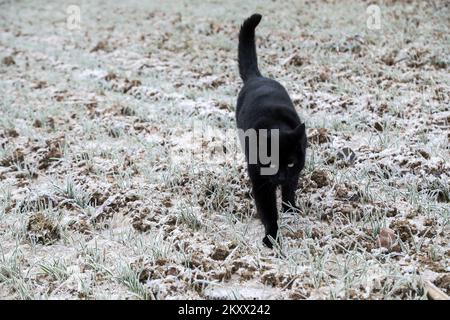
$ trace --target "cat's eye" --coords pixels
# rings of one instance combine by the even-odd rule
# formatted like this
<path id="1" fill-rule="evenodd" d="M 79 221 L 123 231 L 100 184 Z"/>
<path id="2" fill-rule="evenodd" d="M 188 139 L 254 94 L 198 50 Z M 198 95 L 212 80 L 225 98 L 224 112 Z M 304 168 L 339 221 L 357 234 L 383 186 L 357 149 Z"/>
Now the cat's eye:
<path id="1" fill-rule="evenodd" d="M 288 166 L 290 168 L 292 168 L 294 165 L 294 163 L 289 163 Z"/>

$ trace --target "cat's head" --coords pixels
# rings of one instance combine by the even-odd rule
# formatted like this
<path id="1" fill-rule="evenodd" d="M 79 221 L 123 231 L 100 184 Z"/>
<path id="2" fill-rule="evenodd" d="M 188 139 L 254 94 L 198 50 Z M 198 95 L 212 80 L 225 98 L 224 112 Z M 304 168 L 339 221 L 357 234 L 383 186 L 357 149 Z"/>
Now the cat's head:
<path id="1" fill-rule="evenodd" d="M 305 126 L 303 122 L 294 129 L 288 130 L 280 130 L 279 135 L 279 150 L 278 165 L 272 163 L 272 167 L 276 165 L 276 173 L 270 176 L 271 181 L 275 184 L 284 184 L 297 177 L 301 170 L 304 169 L 307 144 L 307 139 Z"/>

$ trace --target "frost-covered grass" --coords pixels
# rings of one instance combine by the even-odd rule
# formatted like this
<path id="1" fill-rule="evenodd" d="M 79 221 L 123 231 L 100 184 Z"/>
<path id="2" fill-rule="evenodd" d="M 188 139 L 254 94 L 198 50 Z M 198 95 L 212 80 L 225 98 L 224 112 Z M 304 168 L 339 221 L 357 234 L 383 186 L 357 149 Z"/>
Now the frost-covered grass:
<path id="1" fill-rule="evenodd" d="M 105 1 L 81 2 L 80 29 L 68 30 L 66 9 L 72 2 L 7 1 L 0 4 L 0 290 L 0 298 L 31 299 L 159 299 L 195 298 L 347 299 L 426 299 L 423 281 L 428 280 L 449 294 L 450 148 L 449 6 L 436 2 L 385 1 L 381 6 L 381 30 L 367 29 L 366 3 L 354 1 L 277 2 L 273 1 L 189 2 L 183 6 L 180 1 L 110 3 Z M 283 214 L 280 218 L 282 246 L 272 251 L 262 246 L 263 227 L 255 217 L 255 210 L 241 152 L 235 153 L 226 133 L 235 126 L 234 115 L 236 95 L 241 85 L 236 64 L 237 31 L 243 19 L 256 11 L 264 15 L 256 34 L 261 71 L 285 84 L 309 130 L 310 146 L 298 193 L 300 212 Z M 196 123 L 216 131 L 194 140 Z M 380 244 L 384 232 L 391 232 L 393 245 Z"/>

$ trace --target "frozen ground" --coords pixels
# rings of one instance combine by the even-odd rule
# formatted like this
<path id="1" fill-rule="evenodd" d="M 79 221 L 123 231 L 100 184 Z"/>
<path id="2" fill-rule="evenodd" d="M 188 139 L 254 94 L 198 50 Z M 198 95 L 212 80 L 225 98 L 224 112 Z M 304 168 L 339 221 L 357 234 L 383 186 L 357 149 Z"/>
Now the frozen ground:
<path id="1" fill-rule="evenodd" d="M 0 298 L 29 299 L 175 299 L 179 298 L 362 299 L 426 299 L 425 281 L 430 281 L 445 293 L 450 293 L 450 249 L 449 245 L 450 193 L 450 113 L 449 40 L 450 10 L 444 1 L 384 1 L 381 8 L 381 29 L 368 28 L 366 8 L 372 2 L 346 1 L 196 1 L 128 1 L 124 3 L 101 1 L 78 1 L 81 19 L 76 30 L 77 20 L 70 5 L 77 1 L 0 1 Z M 256 35 L 262 73 L 276 78 L 288 88 L 302 118 L 306 121 L 310 138 L 309 160 L 301 178 L 298 199 L 302 211 L 281 216 L 283 248 L 272 251 L 261 246 L 263 231 L 257 220 L 241 153 L 232 158 L 223 156 L 224 131 L 234 128 L 235 97 L 241 84 L 236 65 L 237 30 L 243 19 L 256 11 L 264 16 Z M 220 132 L 194 140 L 194 123 Z"/>

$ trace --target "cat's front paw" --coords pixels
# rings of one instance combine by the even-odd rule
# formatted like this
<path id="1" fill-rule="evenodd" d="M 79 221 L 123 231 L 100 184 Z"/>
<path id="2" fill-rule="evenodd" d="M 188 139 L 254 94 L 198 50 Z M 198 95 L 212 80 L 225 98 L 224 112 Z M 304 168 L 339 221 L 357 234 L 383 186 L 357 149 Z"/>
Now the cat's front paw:
<path id="1" fill-rule="evenodd" d="M 274 242 L 277 242 L 278 244 L 280 243 L 276 240 L 276 236 L 266 235 L 263 239 L 263 244 L 267 247 L 271 249 L 273 248 Z"/>

